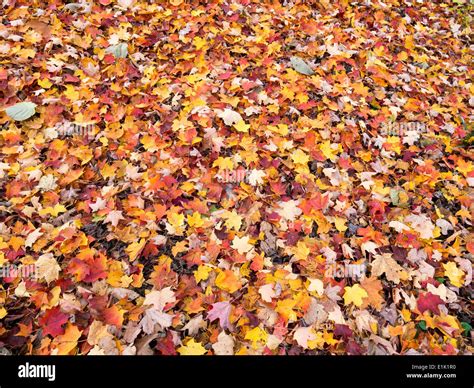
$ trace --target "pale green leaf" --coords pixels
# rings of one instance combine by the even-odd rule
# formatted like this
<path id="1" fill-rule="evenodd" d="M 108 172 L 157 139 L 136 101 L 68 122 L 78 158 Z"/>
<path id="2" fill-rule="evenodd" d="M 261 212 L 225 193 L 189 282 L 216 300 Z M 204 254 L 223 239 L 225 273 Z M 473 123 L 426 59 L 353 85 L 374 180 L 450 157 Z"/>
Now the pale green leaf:
<path id="1" fill-rule="evenodd" d="M 302 74 L 307 75 L 313 75 L 314 73 L 310 66 L 302 59 L 298 57 L 294 56 L 289 59 L 294 70 Z"/>
<path id="2" fill-rule="evenodd" d="M 126 58 L 128 54 L 128 47 L 126 43 L 119 43 L 119 44 L 111 46 L 106 49 L 106 52 L 111 54 L 115 56 L 117 58 Z"/>
<path id="3" fill-rule="evenodd" d="M 35 107 L 36 109 L 36 104 L 29 102 L 20 102 L 10 107 L 6 108 L 6 112 L 9 117 L 16 121 L 22 121 L 28 119 L 36 113 Z"/>

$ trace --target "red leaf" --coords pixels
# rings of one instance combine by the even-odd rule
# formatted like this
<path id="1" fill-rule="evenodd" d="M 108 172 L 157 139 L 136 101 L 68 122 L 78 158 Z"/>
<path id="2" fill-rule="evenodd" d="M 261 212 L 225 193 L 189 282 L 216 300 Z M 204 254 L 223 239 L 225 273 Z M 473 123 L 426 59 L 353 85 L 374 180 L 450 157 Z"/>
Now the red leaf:
<path id="1" fill-rule="evenodd" d="M 428 292 L 423 295 L 422 295 L 418 298 L 417 305 L 418 309 L 422 315 L 425 311 L 429 310 L 434 313 L 439 315 L 440 313 L 438 306 L 439 305 L 444 303 L 440 297 L 429 292 Z"/>
<path id="2" fill-rule="evenodd" d="M 69 316 L 61 311 L 59 307 L 54 307 L 54 308 L 47 310 L 45 314 L 39 319 L 39 323 L 43 328 L 43 335 L 51 335 L 52 337 L 56 337 L 60 335 L 63 335 L 65 331 L 62 325 L 68 322 Z"/>

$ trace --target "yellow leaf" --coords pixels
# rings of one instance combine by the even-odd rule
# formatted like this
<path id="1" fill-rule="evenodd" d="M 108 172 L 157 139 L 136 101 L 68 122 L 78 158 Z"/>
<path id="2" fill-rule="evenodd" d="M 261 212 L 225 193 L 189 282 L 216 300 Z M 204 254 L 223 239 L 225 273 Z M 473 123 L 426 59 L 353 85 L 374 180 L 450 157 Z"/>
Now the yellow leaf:
<path id="1" fill-rule="evenodd" d="M 182 240 L 184 241 L 177 242 L 172 248 L 172 255 L 175 256 L 176 256 L 185 251 L 188 249 L 188 244 L 186 240 Z"/>
<path id="2" fill-rule="evenodd" d="M 197 212 L 195 212 L 191 215 L 187 215 L 187 219 L 188 223 L 191 227 L 196 227 L 198 228 L 203 226 L 204 224 L 204 222 L 202 218 L 201 219 L 201 214 Z"/>
<path id="3" fill-rule="evenodd" d="M 122 286 L 122 282 L 121 280 L 124 275 L 124 272 L 122 267 L 122 263 L 118 261 L 113 261 L 110 265 L 108 269 L 107 282 L 109 284 L 113 287 L 120 287 Z"/>
<path id="4" fill-rule="evenodd" d="M 348 228 L 345 224 L 346 223 L 346 219 L 339 217 L 335 217 L 335 225 L 337 230 L 341 232 L 345 232 Z"/>
<path id="5" fill-rule="evenodd" d="M 284 299 L 286 300 L 281 300 L 277 302 L 277 307 L 275 308 L 275 312 L 279 313 L 286 321 L 295 321 L 297 318 L 297 316 L 293 309 L 297 303 L 291 299 Z"/>
<path id="6" fill-rule="evenodd" d="M 207 351 L 200 342 L 195 342 L 193 338 L 192 338 L 187 341 L 187 342 L 185 346 L 181 346 L 177 351 L 181 355 L 202 355 L 208 352 Z"/>
<path id="7" fill-rule="evenodd" d="M 169 214 L 167 218 L 169 223 L 175 228 L 177 228 L 181 227 L 184 223 L 184 216 L 185 215 L 173 212 L 170 214 Z"/>
<path id="8" fill-rule="evenodd" d="M 467 177 L 470 172 L 474 170 L 474 164 L 468 161 L 464 161 L 463 159 L 458 159 L 456 169 L 457 170 Z"/>
<path id="9" fill-rule="evenodd" d="M 13 249 L 13 250 L 17 251 L 24 245 L 25 241 L 24 239 L 18 236 L 12 236 L 10 240 L 9 239 L 9 244 Z"/>
<path id="10" fill-rule="evenodd" d="M 259 327 L 255 327 L 254 329 L 248 331 L 245 336 L 245 339 L 248 340 L 252 341 L 252 348 L 257 349 L 258 347 L 257 343 L 261 342 L 263 346 L 264 345 L 266 344 L 268 338 L 268 334 L 264 330 Z"/>
<path id="11" fill-rule="evenodd" d="M 239 120 L 235 125 L 234 123 L 234 128 L 239 132 L 243 132 L 245 133 L 249 131 L 250 125 L 245 123 L 244 120 Z"/>
<path id="12" fill-rule="evenodd" d="M 369 90 L 362 82 L 358 82 L 358 83 L 351 84 L 353 88 L 355 93 L 365 97 L 368 95 Z"/>
<path id="13" fill-rule="evenodd" d="M 52 85 L 52 83 L 47 79 L 37 80 L 39 86 L 40 86 L 45 89 L 49 89 Z"/>
<path id="14" fill-rule="evenodd" d="M 1 307 L 0 310 L 0 319 L 2 319 L 8 314 L 6 309 L 3 307 Z"/>
<path id="15" fill-rule="evenodd" d="M 401 311 L 402 318 L 403 318 L 406 323 L 407 321 L 407 323 L 411 321 L 411 313 L 409 309 L 403 308 Z"/>
<path id="16" fill-rule="evenodd" d="M 194 46 L 195 44 L 196 50 L 200 50 L 202 47 L 206 46 L 207 42 L 206 40 L 198 36 L 194 38 L 193 42 Z"/>
<path id="17" fill-rule="evenodd" d="M 202 280 L 207 280 L 209 276 L 210 272 L 212 272 L 212 268 L 206 265 L 200 265 L 196 271 L 194 272 L 194 276 L 197 283 L 198 283 Z"/>
<path id="18" fill-rule="evenodd" d="M 144 248 L 146 241 L 145 239 L 141 239 L 139 242 L 135 242 L 131 244 L 125 249 L 131 261 L 134 261 L 138 256 L 143 248 Z"/>
<path id="19" fill-rule="evenodd" d="M 407 35 L 407 37 L 405 39 L 405 45 L 404 45 L 406 49 L 411 50 L 415 47 L 414 44 L 414 40 L 412 35 Z"/>
<path id="20" fill-rule="evenodd" d="M 72 85 L 66 85 L 66 91 L 63 92 L 64 96 L 70 100 L 72 102 L 74 102 L 78 100 L 80 96 L 79 92 L 76 91 Z"/>
<path id="21" fill-rule="evenodd" d="M 321 144 L 320 148 L 324 156 L 332 161 L 335 161 L 335 158 L 337 154 L 337 150 L 333 149 L 329 140 L 328 140 Z"/>
<path id="22" fill-rule="evenodd" d="M 268 124 L 267 129 L 278 134 L 282 136 L 286 136 L 289 132 L 288 127 L 288 125 L 284 124 L 278 124 L 277 126 L 269 125 Z"/>
<path id="23" fill-rule="evenodd" d="M 294 163 L 299 164 L 305 165 L 307 164 L 309 160 L 309 156 L 303 151 L 299 149 L 297 149 L 292 153 L 291 157 Z"/>
<path id="24" fill-rule="evenodd" d="M 287 99 L 292 100 L 294 99 L 295 93 L 292 89 L 286 86 L 281 90 L 281 95 Z"/>
<path id="25" fill-rule="evenodd" d="M 294 254 L 295 258 L 298 260 L 306 260 L 310 252 L 310 250 L 304 241 L 298 241 Z"/>
<path id="26" fill-rule="evenodd" d="M 358 284 L 353 285 L 355 286 L 350 287 L 348 286 L 343 289 L 345 289 L 345 293 L 343 297 L 344 299 L 344 303 L 346 306 L 352 303 L 359 308 L 362 304 L 363 300 L 363 298 L 369 297 L 368 296 L 367 292 Z"/>
<path id="27" fill-rule="evenodd" d="M 322 349 L 326 341 L 325 340 L 324 335 L 322 332 L 318 331 L 316 334 L 316 338 L 314 339 L 308 340 L 307 345 L 309 349 L 317 349 L 315 348 Z"/>
<path id="28" fill-rule="evenodd" d="M 66 211 L 66 209 L 63 205 L 57 204 L 53 207 L 48 207 L 40 210 L 39 213 L 41 215 L 53 215 L 51 216 L 56 217 L 61 213 L 62 213 Z"/>
<path id="29" fill-rule="evenodd" d="M 443 263 L 442 265 L 444 268 L 444 275 L 448 277 L 452 285 L 456 287 L 462 287 L 463 283 L 462 279 L 464 275 L 465 275 L 463 271 L 458 268 L 454 262 L 451 262 L 447 263 Z"/>
<path id="30" fill-rule="evenodd" d="M 234 164 L 231 157 L 220 157 L 216 159 L 213 164 L 213 167 L 217 167 L 222 170 L 231 170 L 234 168 Z"/>

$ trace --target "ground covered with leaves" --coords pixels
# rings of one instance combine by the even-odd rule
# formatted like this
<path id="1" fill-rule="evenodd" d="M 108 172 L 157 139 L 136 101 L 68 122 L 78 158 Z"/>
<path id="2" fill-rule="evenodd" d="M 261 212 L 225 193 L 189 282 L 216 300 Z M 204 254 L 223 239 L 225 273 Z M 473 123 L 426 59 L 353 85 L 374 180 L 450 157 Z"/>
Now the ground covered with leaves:
<path id="1" fill-rule="evenodd" d="M 471 31 L 473 5 L 468 1 L 310 1 L 262 2 L 250 0 L 182 1 L 104 0 L 83 2 L 5 0 L 0 11 L 0 193 L 0 265 L 4 271 L 0 286 L 0 351 L 4 354 L 266 354 L 470 354 L 472 350 L 472 259 L 474 252 L 472 224 L 474 173 L 472 142 L 473 77 Z M 34 266 L 33 275 L 21 271 Z"/>

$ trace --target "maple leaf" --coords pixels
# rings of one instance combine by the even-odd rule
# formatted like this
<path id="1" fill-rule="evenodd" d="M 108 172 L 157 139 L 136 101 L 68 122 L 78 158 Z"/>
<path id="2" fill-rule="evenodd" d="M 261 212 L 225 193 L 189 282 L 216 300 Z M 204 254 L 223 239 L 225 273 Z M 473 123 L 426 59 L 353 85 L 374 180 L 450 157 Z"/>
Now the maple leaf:
<path id="1" fill-rule="evenodd" d="M 100 210 L 105 209 L 107 202 L 105 199 L 98 197 L 94 203 L 89 203 L 89 205 L 90 209 L 94 212 L 96 212 Z"/>
<path id="2" fill-rule="evenodd" d="M 55 307 L 47 310 L 43 316 L 39 319 L 39 323 L 43 326 L 43 335 L 51 335 L 52 337 L 56 337 L 64 334 L 65 330 L 62 326 L 69 321 L 69 316 L 61 311 L 59 307 Z"/>
<path id="3" fill-rule="evenodd" d="M 51 174 L 47 174 L 49 175 L 42 176 L 37 186 L 38 190 L 49 191 L 54 190 L 57 186 L 56 182 L 56 178 Z"/>
<path id="4" fill-rule="evenodd" d="M 220 271 L 215 281 L 216 286 L 232 294 L 238 290 L 243 286 L 241 282 L 234 273 L 234 272 L 230 270 Z"/>
<path id="5" fill-rule="evenodd" d="M 293 337 L 295 339 L 299 346 L 304 347 L 302 348 L 306 349 L 310 346 L 308 346 L 308 341 L 312 341 L 316 340 L 317 336 L 312 327 L 300 327 L 295 330 Z"/>
<path id="6" fill-rule="evenodd" d="M 369 305 L 373 306 L 377 310 L 381 310 L 384 300 L 381 294 L 382 289 L 383 291 L 382 283 L 377 278 L 372 276 L 373 277 L 366 277 L 361 280 L 361 285 L 363 289 L 367 292 L 368 296 L 367 298 L 363 300 L 363 304 L 359 307 L 365 308 Z"/>
<path id="7" fill-rule="evenodd" d="M 258 291 L 264 301 L 270 303 L 272 302 L 272 298 L 274 298 L 277 296 L 273 288 L 273 284 L 267 284 L 262 286 L 261 286 Z"/>
<path id="8" fill-rule="evenodd" d="M 402 223 L 397 221 L 391 221 L 389 224 L 389 226 L 393 228 L 399 233 L 403 232 L 404 231 L 409 231 L 410 229 L 409 227 Z"/>
<path id="9" fill-rule="evenodd" d="M 66 208 L 63 205 L 57 204 L 52 207 L 50 206 L 40 210 L 39 213 L 39 215 L 53 215 L 51 216 L 56 217 L 60 214 L 64 212 L 66 212 Z"/>
<path id="10" fill-rule="evenodd" d="M 140 241 L 132 243 L 125 249 L 128 254 L 131 261 L 134 261 L 139 255 L 145 246 L 146 242 L 145 238 L 140 240 Z"/>
<path id="11" fill-rule="evenodd" d="M 208 313 L 207 318 L 212 322 L 217 319 L 219 319 L 219 324 L 222 329 L 231 329 L 232 327 L 229 320 L 230 315 L 232 306 L 228 301 L 222 301 L 224 302 L 219 302 L 212 304 L 212 309 Z"/>
<path id="12" fill-rule="evenodd" d="M 32 232 L 28 234 L 27 238 L 25 240 L 25 247 L 32 247 L 32 246 L 38 239 L 38 238 L 44 234 L 40 230 L 40 228 L 33 230 Z"/>
<path id="13" fill-rule="evenodd" d="M 433 233 L 435 227 L 429 218 L 425 215 L 418 215 L 412 214 L 405 218 L 406 221 L 411 223 L 411 227 L 420 233 L 420 237 L 424 239 L 428 239 L 433 238 Z"/>
<path id="14" fill-rule="evenodd" d="M 343 296 L 345 305 L 353 304 L 357 307 L 358 307 L 362 306 L 363 300 L 363 299 L 368 297 L 368 295 L 366 291 L 358 284 L 353 285 L 355 286 L 350 287 L 348 286 L 344 287 L 345 292 Z"/>
<path id="15" fill-rule="evenodd" d="M 346 340 L 351 337 L 352 337 L 353 333 L 349 326 L 342 324 L 335 324 L 334 329 L 334 335 L 336 338 L 341 337 L 345 340 Z"/>
<path id="16" fill-rule="evenodd" d="M 453 262 L 450 262 L 446 263 L 442 263 L 442 265 L 444 269 L 444 273 L 449 279 L 452 285 L 456 287 L 462 287 L 463 283 L 462 278 L 464 277 L 465 273 L 457 267 L 455 263 Z"/>
<path id="17" fill-rule="evenodd" d="M 135 2 L 135 0 L 118 0 L 117 2 L 119 6 L 126 9 L 131 7 Z"/>
<path id="18" fill-rule="evenodd" d="M 322 143 L 320 147 L 321 151 L 326 158 L 332 161 L 335 161 L 337 156 L 338 148 L 333 146 L 330 141 L 326 141 Z"/>
<path id="19" fill-rule="evenodd" d="M 118 327 L 116 328 L 121 328 L 124 319 L 123 314 L 124 316 L 124 311 L 122 311 L 115 305 L 112 306 L 108 308 L 107 308 L 102 311 L 102 315 L 105 323 Z"/>
<path id="20" fill-rule="evenodd" d="M 287 299 L 283 300 L 279 300 L 277 303 L 277 307 L 275 308 L 275 312 L 279 313 L 284 320 L 287 321 L 294 321 L 297 319 L 297 315 L 294 310 L 296 303 L 294 300 L 290 299 Z"/>
<path id="21" fill-rule="evenodd" d="M 203 226 L 204 225 L 204 221 L 202 218 L 200 213 L 196 212 L 195 211 L 192 215 L 188 215 L 187 217 L 187 221 L 189 225 L 189 226 L 198 228 Z"/>
<path id="22" fill-rule="evenodd" d="M 167 313 L 158 310 L 153 308 L 152 308 L 145 311 L 142 319 L 140 322 L 140 326 L 145 334 L 151 334 L 155 332 L 155 325 L 157 324 L 163 329 L 170 327 L 172 323 L 173 316 Z"/>
<path id="23" fill-rule="evenodd" d="M 117 226 L 120 220 L 121 220 L 125 219 L 122 214 L 122 211 L 113 210 L 108 213 L 106 218 L 105 218 L 104 222 L 109 223 L 110 223 L 114 226 Z"/>
<path id="24" fill-rule="evenodd" d="M 226 219 L 225 223 L 226 227 L 231 228 L 237 231 L 241 228 L 243 217 L 242 217 L 237 213 L 235 211 L 229 212 L 222 216 L 226 218 Z"/>
<path id="25" fill-rule="evenodd" d="M 210 272 L 212 272 L 212 268 L 203 264 L 203 265 L 198 266 L 198 269 L 194 272 L 194 276 L 196 280 L 197 284 L 198 283 L 203 280 L 207 280 L 209 276 Z"/>
<path id="26" fill-rule="evenodd" d="M 248 124 L 246 124 L 244 120 L 239 120 L 238 122 L 234 124 L 234 128 L 239 132 L 243 132 L 245 133 L 249 131 L 250 125 Z"/>
<path id="27" fill-rule="evenodd" d="M 222 119 L 227 126 L 231 126 L 239 122 L 243 121 L 243 120 L 240 114 L 230 109 L 227 108 L 223 110 L 219 110 L 217 113 L 217 116 Z"/>
<path id="28" fill-rule="evenodd" d="M 259 327 L 255 327 L 247 332 L 244 338 L 248 340 L 252 341 L 252 346 L 255 350 L 256 349 L 258 348 L 259 344 L 265 345 L 267 341 L 268 337 L 268 333 L 266 331 Z"/>
<path id="29" fill-rule="evenodd" d="M 234 167 L 234 163 L 232 159 L 227 157 L 223 157 L 219 156 L 213 163 L 213 167 L 219 167 L 220 170 L 232 170 Z"/>
<path id="30" fill-rule="evenodd" d="M 421 314 L 428 310 L 434 313 L 439 315 L 440 313 L 439 308 L 438 306 L 442 304 L 444 305 L 444 303 L 441 298 L 437 295 L 434 295 L 430 292 L 426 292 L 428 293 L 423 294 L 418 297 L 417 303 L 417 307 Z"/>
<path id="31" fill-rule="evenodd" d="M 175 212 L 171 212 L 168 216 L 168 221 L 174 228 L 178 228 L 184 225 L 184 221 L 185 219 L 184 214 L 180 214 Z"/>
<path id="32" fill-rule="evenodd" d="M 317 296 L 322 296 L 324 292 L 324 286 L 323 282 L 319 279 L 314 279 L 308 278 L 308 279 L 310 283 L 308 287 L 307 288 L 309 292 L 315 292 L 319 295 Z"/>
<path id="33" fill-rule="evenodd" d="M 373 277 L 378 277 L 384 274 L 388 280 L 397 284 L 399 283 L 401 278 L 405 278 L 404 271 L 402 267 L 393 259 L 390 253 L 385 253 L 381 255 L 374 255 L 375 259 L 371 262 L 371 273 Z"/>
<path id="34" fill-rule="evenodd" d="M 49 283 L 53 281 L 58 279 L 61 268 L 54 257 L 50 252 L 39 257 L 36 262 L 37 274 L 38 278 L 46 280 Z"/>
<path id="35" fill-rule="evenodd" d="M 250 185 L 255 186 L 256 186 L 260 185 L 264 183 L 263 178 L 267 177 L 266 176 L 266 173 L 262 170 L 252 169 L 248 175 L 247 178 Z"/>
<path id="36" fill-rule="evenodd" d="M 15 290 L 15 295 L 21 298 L 22 297 L 31 297 L 31 294 L 27 291 L 26 287 L 26 283 L 23 281 L 19 283 Z"/>
<path id="37" fill-rule="evenodd" d="M 177 351 L 181 355 L 185 356 L 194 355 L 202 355 L 207 353 L 207 351 L 202 345 L 200 342 L 197 342 L 192 338 L 187 341 L 185 346 L 183 346 L 179 347 Z"/>
<path id="38" fill-rule="evenodd" d="M 5 271 L 0 293 L 1 345 L 11 353 L 116 355 L 149 354 L 312 354 L 314 349 L 333 354 L 470 354 L 468 312 L 474 235 L 470 232 L 474 167 L 470 147 L 474 138 L 470 114 L 474 105 L 467 1 L 419 3 L 420 7 L 395 2 L 358 9 L 331 2 L 287 2 L 289 6 L 244 0 L 217 4 L 174 0 L 167 3 L 136 0 L 100 0 L 96 2 L 43 2 L 7 1 L 6 12 L 0 12 L 0 76 L 1 176 L 3 193 L 0 205 L 0 268 Z M 368 264 L 370 277 L 359 278 L 327 267 Z M 18 270 L 37 266 L 34 278 Z M 351 21 L 350 40 L 341 17 Z M 371 28 L 378 28 L 376 41 L 371 43 Z M 418 39 L 428 31 L 432 40 Z"/>
<path id="39" fill-rule="evenodd" d="M 52 341 L 55 346 L 55 350 L 54 350 L 57 355 L 68 355 L 72 350 L 76 348 L 78 340 L 81 337 L 82 331 L 78 329 L 78 327 L 71 323 L 68 323 L 64 334 L 58 336 Z"/>
<path id="40" fill-rule="evenodd" d="M 240 255 L 241 254 L 244 254 L 248 252 L 252 249 L 253 249 L 253 245 L 249 243 L 250 238 L 247 236 L 243 236 L 241 239 L 237 236 L 235 236 L 232 242 L 232 248 L 238 251 Z"/>
<path id="41" fill-rule="evenodd" d="M 294 163 L 299 164 L 306 165 L 309 161 L 309 156 L 303 151 L 299 149 L 297 149 L 292 153 L 291 157 Z"/>
<path id="42" fill-rule="evenodd" d="M 299 203 L 299 201 L 293 200 L 288 200 L 290 201 L 283 202 L 279 202 L 280 209 L 277 209 L 277 213 L 282 217 L 286 219 L 291 221 L 295 220 L 296 217 L 302 214 L 302 210 L 298 207 Z"/>
<path id="43" fill-rule="evenodd" d="M 103 324 L 102 322 L 95 320 L 94 320 L 90 326 L 88 331 L 87 342 L 91 345 L 98 345 L 103 338 L 106 337 L 111 336 L 108 331 L 108 326 Z"/>
<path id="44" fill-rule="evenodd" d="M 219 334 L 217 338 L 217 342 L 212 345 L 212 349 L 213 349 L 215 354 L 218 355 L 233 355 L 234 353 L 234 342 L 233 338 L 229 335 L 227 335 L 224 331 L 220 333 Z"/>
<path id="45" fill-rule="evenodd" d="M 157 310 L 161 312 L 163 311 L 167 305 L 172 304 L 176 301 L 175 293 L 171 290 L 171 287 L 166 287 L 161 290 L 157 291 L 152 291 L 145 295 L 145 299 L 143 303 L 145 305 L 151 305 Z"/>

